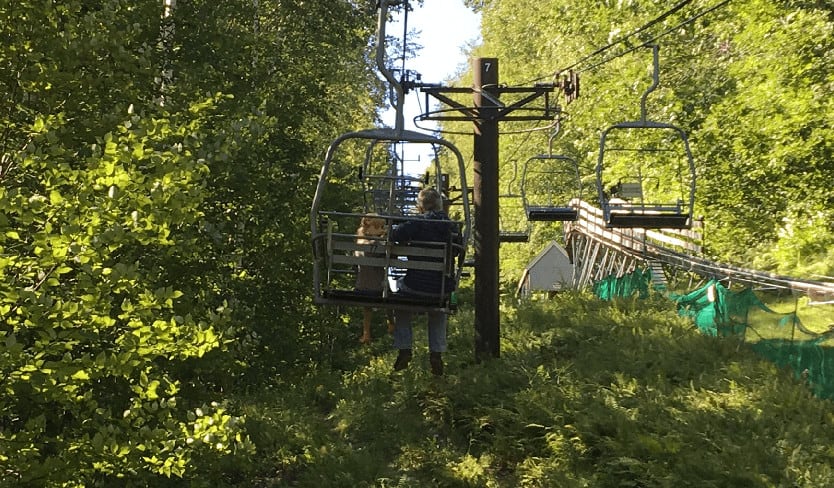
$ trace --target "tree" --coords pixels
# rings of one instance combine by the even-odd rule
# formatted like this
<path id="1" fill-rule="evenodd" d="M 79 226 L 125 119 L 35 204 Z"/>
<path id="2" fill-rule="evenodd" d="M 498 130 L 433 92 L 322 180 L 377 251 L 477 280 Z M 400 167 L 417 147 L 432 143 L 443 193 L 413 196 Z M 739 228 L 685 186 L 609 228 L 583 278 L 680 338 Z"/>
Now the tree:
<path id="1" fill-rule="evenodd" d="M 0 399 L 0 458 L 3 478 L 24 486 L 49 486 L 133 484 L 164 486 L 171 476 L 209 485 L 227 456 L 251 453 L 244 421 L 222 392 L 240 379 L 243 359 L 273 372 L 315 350 L 298 345 L 322 328 L 311 308 L 303 263 L 307 259 L 309 194 L 323 142 L 341 129 L 374 116 L 374 77 L 369 76 L 365 52 L 371 18 L 348 2 L 305 2 L 305 8 L 283 2 L 181 3 L 165 21 L 176 27 L 162 38 L 162 3 L 103 2 L 19 3 L 0 6 L 0 53 L 3 133 L 0 166 L 0 317 L 0 370 L 4 391 Z M 170 81 L 159 83 L 163 70 L 170 70 Z M 324 83 L 332 73 L 340 83 Z"/>

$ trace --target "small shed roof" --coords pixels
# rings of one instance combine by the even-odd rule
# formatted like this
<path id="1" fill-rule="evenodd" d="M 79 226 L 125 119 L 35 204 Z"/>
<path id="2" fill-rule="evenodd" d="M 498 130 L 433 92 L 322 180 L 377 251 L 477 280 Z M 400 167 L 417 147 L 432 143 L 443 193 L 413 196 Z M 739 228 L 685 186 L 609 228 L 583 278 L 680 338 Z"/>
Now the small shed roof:
<path id="1" fill-rule="evenodd" d="M 557 251 L 566 258 L 568 258 L 567 251 L 559 244 L 555 241 L 551 241 L 548 245 L 544 247 L 542 251 L 537 254 L 527 265 L 524 270 L 529 270 L 533 268 L 543 259 L 555 250 Z"/>
<path id="2" fill-rule="evenodd" d="M 555 241 L 552 241 L 526 265 L 518 286 L 517 293 L 528 292 L 532 290 L 524 290 L 525 286 L 528 288 L 535 288 L 535 285 L 530 281 L 538 281 L 541 276 L 540 272 L 551 272 L 557 268 L 572 267 L 566 250 L 559 244 Z M 540 267 L 542 271 L 538 272 L 540 277 L 535 280 L 531 280 L 531 275 L 535 273 Z"/>

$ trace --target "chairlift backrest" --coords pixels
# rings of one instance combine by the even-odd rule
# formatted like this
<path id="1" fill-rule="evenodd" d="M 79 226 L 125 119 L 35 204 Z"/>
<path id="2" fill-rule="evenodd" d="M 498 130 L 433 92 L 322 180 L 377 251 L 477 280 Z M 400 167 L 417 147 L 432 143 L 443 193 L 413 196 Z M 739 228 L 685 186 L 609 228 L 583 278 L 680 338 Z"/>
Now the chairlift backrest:
<path id="1" fill-rule="evenodd" d="M 617 186 L 617 191 L 616 196 L 628 200 L 642 200 L 643 196 L 642 183 L 638 181 L 639 182 L 620 182 Z"/>

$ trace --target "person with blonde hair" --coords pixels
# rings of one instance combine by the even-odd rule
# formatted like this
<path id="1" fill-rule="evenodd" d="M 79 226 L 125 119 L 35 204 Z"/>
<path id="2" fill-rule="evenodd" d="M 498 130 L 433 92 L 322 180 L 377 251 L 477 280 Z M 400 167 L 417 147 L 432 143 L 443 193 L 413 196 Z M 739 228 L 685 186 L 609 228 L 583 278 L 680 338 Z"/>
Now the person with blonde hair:
<path id="1" fill-rule="evenodd" d="M 455 233 L 455 225 L 449 218 L 444 208 L 444 198 L 435 188 L 425 188 L 418 194 L 417 207 L 421 218 L 409 220 L 392 228 L 389 237 L 392 241 L 403 243 L 414 241 L 441 242 L 449 243 Z M 454 280 L 447 278 L 442 272 L 409 268 L 404 276 L 398 280 L 397 294 L 416 297 L 437 298 L 443 293 L 449 295 L 454 289 Z M 395 325 L 393 333 L 393 344 L 399 352 L 393 368 L 397 371 L 405 369 L 412 358 L 412 349 L 413 336 L 412 323 L 415 312 L 398 308 L 395 312 Z M 447 315 L 443 312 L 428 312 L 428 331 L 431 373 L 438 376 L 443 374 L 442 354 L 447 348 Z"/>

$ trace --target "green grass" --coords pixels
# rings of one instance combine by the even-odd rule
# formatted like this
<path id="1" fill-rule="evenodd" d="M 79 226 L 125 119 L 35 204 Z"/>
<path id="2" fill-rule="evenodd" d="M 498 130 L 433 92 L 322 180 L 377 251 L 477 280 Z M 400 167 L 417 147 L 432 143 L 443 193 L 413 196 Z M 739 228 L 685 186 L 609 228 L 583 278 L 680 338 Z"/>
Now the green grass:
<path id="1" fill-rule="evenodd" d="M 392 372 L 394 355 L 380 319 L 374 332 L 377 338 L 369 348 L 358 345 L 359 325 L 337 330 L 338 339 L 316 365 L 278 377 L 255 393 L 238 399 L 259 456 L 227 478 L 227 486 L 302 487 L 821 487 L 834 486 L 834 414 L 831 401 L 816 399 L 803 383 L 733 340 L 702 336 L 661 297 L 605 303 L 585 294 L 564 294 L 550 300 L 502 304 L 502 357 L 480 363 L 473 362 L 474 312 L 464 304 L 450 322 L 446 377 L 436 378 L 429 375 L 424 327 L 416 328 L 414 362 L 404 373 Z"/>
<path id="2" fill-rule="evenodd" d="M 795 313 L 806 329 L 819 334 L 826 332 L 834 326 L 834 305 L 809 305 L 807 296 L 793 297 L 759 293 L 758 296 L 773 313 L 757 309 L 752 310 L 749 317 L 749 323 L 761 331 L 763 336 L 770 338 L 789 338 L 792 334 L 796 337 L 796 331 L 792 331 L 791 323 L 779 324 L 779 315 Z"/>

